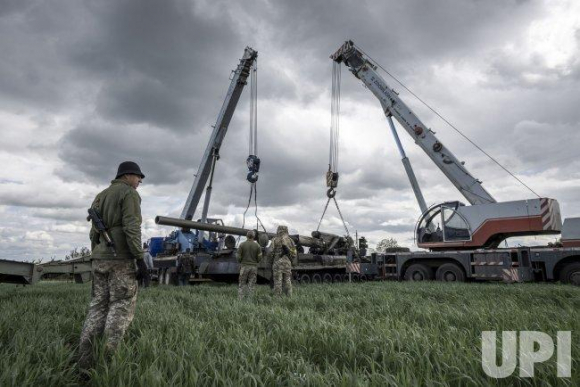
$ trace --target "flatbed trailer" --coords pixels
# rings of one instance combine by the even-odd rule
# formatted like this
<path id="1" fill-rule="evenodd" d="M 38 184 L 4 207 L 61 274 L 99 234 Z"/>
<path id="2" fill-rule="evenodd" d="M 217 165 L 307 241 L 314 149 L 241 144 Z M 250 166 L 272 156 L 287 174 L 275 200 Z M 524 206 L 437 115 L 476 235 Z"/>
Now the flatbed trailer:
<path id="1" fill-rule="evenodd" d="M 44 263 L 38 263 L 8 260 L 0 259 L 0 282 L 27 285 L 31 285 L 36 283 L 47 275 L 66 274 L 72 275 L 76 283 L 83 283 L 91 280 L 91 263 L 89 258 L 80 258 L 78 259 L 63 261 L 55 261 Z"/>

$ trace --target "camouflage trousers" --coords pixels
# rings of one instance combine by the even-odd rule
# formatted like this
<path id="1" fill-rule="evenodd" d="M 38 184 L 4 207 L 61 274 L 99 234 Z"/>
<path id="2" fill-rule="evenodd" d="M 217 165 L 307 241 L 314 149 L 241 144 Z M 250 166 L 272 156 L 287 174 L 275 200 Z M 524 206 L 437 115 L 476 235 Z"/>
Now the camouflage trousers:
<path id="1" fill-rule="evenodd" d="M 244 291 L 249 298 L 253 295 L 254 289 L 257 279 L 257 266 L 247 265 L 241 265 L 239 276 L 239 282 L 238 295 L 241 300 L 244 296 Z"/>
<path id="2" fill-rule="evenodd" d="M 92 291 L 92 297 L 87 315 L 80 338 L 79 353 L 79 367 L 87 369 L 92 365 L 93 342 L 96 337 L 104 336 L 106 341 L 106 350 L 110 352 L 115 350 L 123 337 L 134 316 L 137 296 L 136 268 L 133 260 L 104 260 L 94 259 L 92 263 L 93 276 Z"/>
<path id="3" fill-rule="evenodd" d="M 275 295 L 281 296 L 283 290 L 287 296 L 292 296 L 292 281 L 291 283 L 292 276 L 291 267 L 292 269 L 291 261 L 285 256 L 275 259 L 273 266 L 274 290 Z"/>

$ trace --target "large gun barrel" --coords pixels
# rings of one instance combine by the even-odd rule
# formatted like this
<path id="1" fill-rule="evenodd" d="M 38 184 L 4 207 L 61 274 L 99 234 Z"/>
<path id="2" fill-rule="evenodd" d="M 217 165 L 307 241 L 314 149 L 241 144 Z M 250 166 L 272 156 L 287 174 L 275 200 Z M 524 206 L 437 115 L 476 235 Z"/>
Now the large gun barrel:
<path id="1" fill-rule="evenodd" d="M 155 223 L 160 225 L 164 225 L 211 232 L 216 232 L 244 236 L 251 230 L 242 228 L 197 222 L 183 219 L 160 216 L 156 216 Z M 325 244 L 323 240 L 301 235 L 291 236 L 297 243 L 305 247 L 313 247 L 324 248 Z M 271 239 L 276 236 L 276 233 L 267 233 L 259 232 L 259 235 L 267 235 L 268 239 Z"/>

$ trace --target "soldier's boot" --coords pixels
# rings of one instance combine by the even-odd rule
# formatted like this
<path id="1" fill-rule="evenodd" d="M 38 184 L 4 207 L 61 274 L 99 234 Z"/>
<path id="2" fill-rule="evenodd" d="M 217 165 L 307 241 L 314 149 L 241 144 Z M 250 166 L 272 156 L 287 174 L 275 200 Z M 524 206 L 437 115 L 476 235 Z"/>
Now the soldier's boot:
<path id="1" fill-rule="evenodd" d="M 82 340 L 78 348 L 77 355 L 77 365 L 79 373 L 82 375 L 86 374 L 89 369 L 93 368 L 94 364 L 93 348 L 91 339 L 86 339 Z"/>
<path id="2" fill-rule="evenodd" d="M 88 353 L 82 353 L 78 358 L 77 363 L 79 371 L 82 374 L 89 370 L 89 369 L 93 368 L 94 363 L 94 359 L 92 353 L 90 352 Z"/>

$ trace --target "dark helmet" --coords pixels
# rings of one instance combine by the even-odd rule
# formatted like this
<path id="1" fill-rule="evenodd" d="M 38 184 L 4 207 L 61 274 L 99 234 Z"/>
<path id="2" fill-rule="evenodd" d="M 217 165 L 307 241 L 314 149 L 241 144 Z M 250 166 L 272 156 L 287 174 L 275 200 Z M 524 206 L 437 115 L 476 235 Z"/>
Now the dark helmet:
<path id="1" fill-rule="evenodd" d="M 126 161 L 124 162 L 123 162 L 119 165 L 117 173 L 116 178 L 118 178 L 126 174 L 132 174 L 141 176 L 142 179 L 146 176 L 141 172 L 141 170 L 138 164 L 134 162 L 130 161 Z"/>

